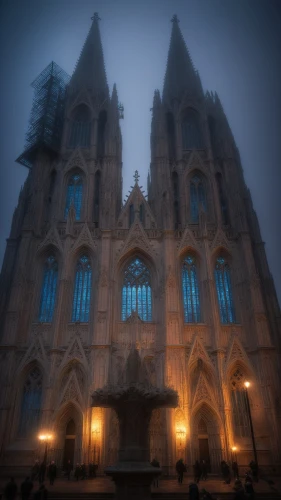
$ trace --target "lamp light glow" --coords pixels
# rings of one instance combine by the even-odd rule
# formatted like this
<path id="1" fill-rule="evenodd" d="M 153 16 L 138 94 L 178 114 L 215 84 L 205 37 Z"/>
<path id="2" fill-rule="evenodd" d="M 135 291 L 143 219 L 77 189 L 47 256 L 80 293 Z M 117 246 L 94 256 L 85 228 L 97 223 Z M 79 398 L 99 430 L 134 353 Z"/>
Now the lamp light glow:
<path id="1" fill-rule="evenodd" d="M 245 381 L 245 383 L 244 384 L 247 389 L 250 385 L 250 382 L 249 381 Z"/>

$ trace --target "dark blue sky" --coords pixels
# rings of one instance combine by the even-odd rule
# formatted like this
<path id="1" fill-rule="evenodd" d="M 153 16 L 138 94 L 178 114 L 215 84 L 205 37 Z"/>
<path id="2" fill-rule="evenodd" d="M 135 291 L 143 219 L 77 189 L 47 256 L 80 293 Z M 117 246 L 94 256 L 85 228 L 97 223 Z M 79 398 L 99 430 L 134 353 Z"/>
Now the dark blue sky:
<path id="1" fill-rule="evenodd" d="M 281 194 L 280 156 L 281 140 L 281 2 L 276 0 L 143 0 L 139 2 L 131 0 L 1 0 L 0 52 L 1 62 L 1 131 L 0 157 L 1 173 L 1 207 L 0 260 L 1 262 L 20 188 L 27 175 L 26 169 L 13 161 L 22 153 L 32 100 L 32 91 L 30 84 L 52 59 L 71 75 L 91 23 L 90 18 L 96 10 L 102 19 L 100 25 L 108 82 L 111 90 L 116 81 L 120 101 L 125 105 L 125 118 L 122 122 L 124 198 L 132 184 L 133 174 L 137 168 L 141 176 L 140 182 L 145 188 L 150 159 L 150 111 L 155 87 L 162 89 L 170 37 L 172 14 L 177 13 L 182 31 L 205 90 L 216 90 L 220 97 L 240 151 L 246 182 L 250 188 L 261 227 L 262 237 L 266 243 L 267 255 L 280 300 L 281 296 Z"/>

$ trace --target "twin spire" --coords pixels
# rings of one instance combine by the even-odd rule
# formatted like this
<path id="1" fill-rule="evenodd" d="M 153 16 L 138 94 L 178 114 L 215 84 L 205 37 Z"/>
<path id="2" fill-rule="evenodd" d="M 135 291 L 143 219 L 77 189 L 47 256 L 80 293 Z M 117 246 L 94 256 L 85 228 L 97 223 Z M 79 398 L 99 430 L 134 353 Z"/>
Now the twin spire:
<path id="1" fill-rule="evenodd" d="M 189 90 L 194 93 L 198 88 L 198 82 L 200 85 L 200 79 L 198 74 L 194 67 L 191 57 L 185 43 L 183 36 L 179 27 L 179 19 L 175 14 L 171 20 L 172 24 L 172 29 L 165 78 L 164 77 L 163 98 L 163 102 L 167 102 L 173 99 L 181 99 L 186 91 Z"/>
<path id="2" fill-rule="evenodd" d="M 96 12 L 92 18 L 92 24 L 75 68 L 70 84 L 70 88 L 74 90 L 84 87 L 93 90 L 97 93 L 104 95 L 104 97 L 108 97 L 108 87 L 105 69 L 104 59 L 99 27 L 100 18 Z"/>
<path id="3" fill-rule="evenodd" d="M 191 92 L 200 89 L 201 82 L 198 73 L 195 69 L 179 26 L 179 20 L 175 14 L 172 19 L 172 29 L 165 77 L 163 91 L 163 103 L 175 98 L 180 100 L 185 92 L 189 89 Z M 99 25 L 100 18 L 96 12 L 92 18 L 92 24 L 82 50 L 70 82 L 70 88 L 74 90 L 84 87 L 102 95 L 106 98 L 109 98 L 108 88 Z"/>

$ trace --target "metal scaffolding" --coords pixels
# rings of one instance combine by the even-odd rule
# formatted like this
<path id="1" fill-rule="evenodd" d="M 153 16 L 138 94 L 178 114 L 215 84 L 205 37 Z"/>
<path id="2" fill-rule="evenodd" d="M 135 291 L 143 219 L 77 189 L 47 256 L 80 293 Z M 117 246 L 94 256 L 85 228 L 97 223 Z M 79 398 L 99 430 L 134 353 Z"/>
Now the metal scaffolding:
<path id="1" fill-rule="evenodd" d="M 38 148 L 50 150 L 55 153 L 59 150 L 63 126 L 64 111 L 67 86 L 71 77 L 54 62 L 51 62 L 30 85 L 34 88 L 34 95 L 24 151 L 16 161 L 31 169 Z"/>

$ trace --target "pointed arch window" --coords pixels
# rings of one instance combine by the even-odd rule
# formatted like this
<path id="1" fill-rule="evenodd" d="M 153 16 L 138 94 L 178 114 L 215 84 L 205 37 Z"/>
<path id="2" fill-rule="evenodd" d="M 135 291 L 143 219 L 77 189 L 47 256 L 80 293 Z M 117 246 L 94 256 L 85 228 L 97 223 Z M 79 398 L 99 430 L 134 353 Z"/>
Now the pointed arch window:
<path id="1" fill-rule="evenodd" d="M 25 437 L 30 434 L 31 435 L 35 434 L 39 424 L 41 406 L 42 398 L 42 385 L 43 379 L 41 371 L 38 367 L 34 367 L 29 373 L 26 379 L 23 389 L 22 399 L 21 406 L 19 428 L 19 434 L 21 437 Z"/>
<path id="2" fill-rule="evenodd" d="M 43 278 L 43 282 L 41 291 L 41 295 L 39 315 L 38 322 L 51 322 L 53 318 L 56 296 L 57 285 L 58 275 L 58 265 L 56 260 L 54 256 L 50 255 L 45 261 Z"/>
<path id="3" fill-rule="evenodd" d="M 66 203 L 65 208 L 65 219 L 67 218 L 70 207 L 73 203 L 75 210 L 76 220 L 80 220 L 81 216 L 82 202 L 83 187 L 82 176 L 77 173 L 72 175 L 69 179 L 67 187 Z"/>
<path id="4" fill-rule="evenodd" d="M 81 322 L 89 322 L 89 316 L 91 299 L 92 277 L 92 271 L 91 264 L 89 259 L 86 255 L 82 255 L 79 259 L 77 263 L 75 281 L 73 301 L 72 316 L 72 322 L 80 321 Z"/>
<path id="5" fill-rule="evenodd" d="M 249 436 L 250 432 L 250 426 L 248 412 L 245 389 L 244 387 L 245 377 L 243 371 L 238 367 L 234 372 L 230 380 L 231 398 L 231 405 L 232 409 L 233 421 L 235 431 L 235 435 L 241 437 L 245 437 Z"/>
<path id="6" fill-rule="evenodd" d="M 201 318 L 200 307 L 200 302 L 198 281 L 196 264 L 195 257 L 191 255 L 187 255 L 183 260 L 182 271 L 182 288 L 183 296 L 184 318 L 184 323 L 195 323 L 200 322 Z"/>
<path id="7" fill-rule="evenodd" d="M 235 322 L 235 314 L 233 300 L 231 280 L 230 273 L 230 268 L 227 262 L 224 257 L 220 256 L 216 259 L 215 272 L 215 279 L 219 306 L 221 323 L 226 324 Z"/>
<path id="8" fill-rule="evenodd" d="M 185 111 L 182 122 L 182 147 L 184 150 L 197 149 L 203 149 L 203 144 L 202 135 L 198 113 L 194 110 L 189 108 Z"/>
<path id="9" fill-rule="evenodd" d="M 207 210 L 206 195 L 205 188 L 202 176 L 196 173 L 190 180 L 190 195 L 191 215 L 191 219 L 192 223 L 199 223 L 199 212 L 201 206 L 205 213 Z"/>
<path id="10" fill-rule="evenodd" d="M 151 277 L 150 272 L 146 265 L 138 258 L 134 258 L 125 269 L 123 278 L 122 295 L 122 309 L 121 316 L 123 322 L 134 312 L 144 321 L 152 321 L 152 308 Z"/>
<path id="11" fill-rule="evenodd" d="M 90 146 L 91 119 L 90 114 L 90 109 L 84 104 L 80 104 L 74 111 L 73 116 L 70 136 L 69 143 L 69 148 L 83 147 L 85 148 Z"/>

